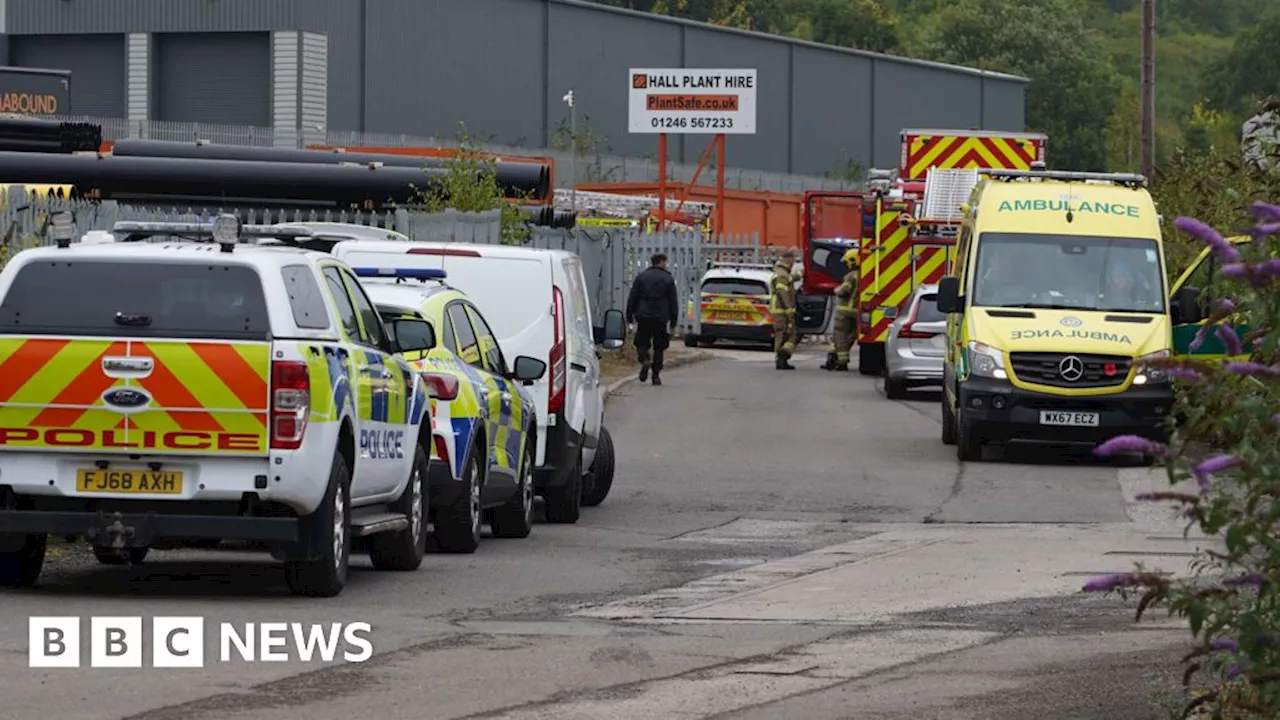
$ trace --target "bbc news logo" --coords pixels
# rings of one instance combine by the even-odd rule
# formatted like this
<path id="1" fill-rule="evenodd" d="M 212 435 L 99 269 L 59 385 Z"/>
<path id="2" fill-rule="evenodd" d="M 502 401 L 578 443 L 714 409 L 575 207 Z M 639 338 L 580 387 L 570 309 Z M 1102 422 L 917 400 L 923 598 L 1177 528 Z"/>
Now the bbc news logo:
<path id="1" fill-rule="evenodd" d="M 203 668 L 206 662 L 205 621 L 203 617 L 153 617 L 150 624 L 150 641 L 148 645 L 142 617 L 90 617 L 88 643 L 82 643 L 82 620 L 78 617 L 42 617 L 29 618 L 29 668 L 79 668 L 82 663 L 82 644 L 88 644 L 90 668 L 143 668 L 144 648 L 149 647 L 150 668 Z M 368 661 L 375 652 L 370 638 L 371 626 L 365 622 L 317 624 L 266 622 L 237 624 L 223 622 L 217 626 L 217 662 L 287 662 L 292 660 L 333 662 L 340 657 L 344 662 L 358 663 Z"/>

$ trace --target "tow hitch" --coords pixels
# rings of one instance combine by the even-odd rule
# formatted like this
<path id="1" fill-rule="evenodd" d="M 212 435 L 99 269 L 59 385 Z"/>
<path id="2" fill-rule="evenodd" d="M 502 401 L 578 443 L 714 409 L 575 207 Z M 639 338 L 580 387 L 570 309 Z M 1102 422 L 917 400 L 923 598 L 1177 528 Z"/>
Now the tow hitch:
<path id="1" fill-rule="evenodd" d="M 121 513 L 116 512 L 105 518 L 102 527 L 89 528 L 86 534 L 86 539 L 92 544 L 96 546 L 118 549 L 124 549 L 130 546 L 130 542 L 135 538 L 135 528 L 123 524 L 123 517 Z"/>

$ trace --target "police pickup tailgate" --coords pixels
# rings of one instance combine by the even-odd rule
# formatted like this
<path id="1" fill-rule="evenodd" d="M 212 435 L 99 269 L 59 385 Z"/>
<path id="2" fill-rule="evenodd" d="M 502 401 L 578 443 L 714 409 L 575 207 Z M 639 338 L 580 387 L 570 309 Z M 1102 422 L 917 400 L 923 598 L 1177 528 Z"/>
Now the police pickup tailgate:
<path id="1" fill-rule="evenodd" d="M 168 251 L 154 255 L 116 256 L 110 246 L 96 251 L 87 247 L 71 261 L 39 252 L 16 256 L 3 271 L 0 293 L 0 453 L 72 453 L 82 456 L 201 456 L 265 458 L 269 451 L 270 324 L 261 277 L 253 267 L 236 263 L 234 255 Z"/>
<path id="2" fill-rule="evenodd" d="M 269 450 L 268 419 L 270 364 L 270 345 L 264 342 L 0 336 L 0 450 L 153 455 L 217 455 L 265 456 Z"/>

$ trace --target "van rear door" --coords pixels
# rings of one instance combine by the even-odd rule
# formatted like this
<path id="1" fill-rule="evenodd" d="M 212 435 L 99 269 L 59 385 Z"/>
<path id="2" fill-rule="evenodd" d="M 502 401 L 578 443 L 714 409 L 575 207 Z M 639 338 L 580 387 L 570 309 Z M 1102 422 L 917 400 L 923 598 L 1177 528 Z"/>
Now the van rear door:
<path id="1" fill-rule="evenodd" d="M 22 264 L 0 303 L 0 448 L 18 450 L 174 455 L 232 454 L 263 457 L 269 452 L 268 417 L 270 370 L 269 322 L 261 280 L 255 269 L 243 265 L 182 261 L 164 262 L 76 257 L 72 262 L 42 259 Z"/>

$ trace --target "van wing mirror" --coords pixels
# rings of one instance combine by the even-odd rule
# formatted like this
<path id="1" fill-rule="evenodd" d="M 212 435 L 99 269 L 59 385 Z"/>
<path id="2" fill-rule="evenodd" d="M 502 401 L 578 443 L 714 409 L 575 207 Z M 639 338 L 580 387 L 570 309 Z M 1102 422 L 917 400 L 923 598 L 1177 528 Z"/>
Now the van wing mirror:
<path id="1" fill-rule="evenodd" d="M 1174 294 L 1171 304 L 1172 321 L 1174 325 L 1196 324 L 1205 318 L 1200 304 L 1201 291 L 1197 288 L 1191 287 L 1182 287 Z"/>
<path id="2" fill-rule="evenodd" d="M 399 353 L 417 352 L 431 350 L 436 346 L 436 339 L 432 325 L 424 320 L 402 318 L 393 320 L 389 324 L 388 329 L 395 345 L 395 350 Z"/>
<path id="3" fill-rule="evenodd" d="M 519 356 L 515 358 L 512 374 L 513 379 L 525 384 L 531 384 L 543 377 L 546 371 L 547 367 L 546 363 L 539 359 L 527 356 Z"/>
<path id="4" fill-rule="evenodd" d="M 625 339 L 625 319 L 622 312 L 616 309 L 610 309 L 605 313 L 603 326 L 594 328 L 596 343 L 608 349 L 617 349 L 623 346 Z"/>
<path id="5" fill-rule="evenodd" d="M 938 284 L 936 304 L 939 311 L 946 314 L 962 313 L 964 306 L 963 298 L 960 297 L 960 287 L 959 278 L 952 276 L 942 277 Z"/>

